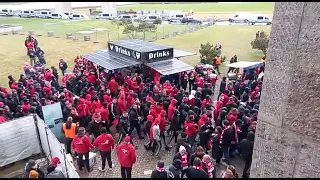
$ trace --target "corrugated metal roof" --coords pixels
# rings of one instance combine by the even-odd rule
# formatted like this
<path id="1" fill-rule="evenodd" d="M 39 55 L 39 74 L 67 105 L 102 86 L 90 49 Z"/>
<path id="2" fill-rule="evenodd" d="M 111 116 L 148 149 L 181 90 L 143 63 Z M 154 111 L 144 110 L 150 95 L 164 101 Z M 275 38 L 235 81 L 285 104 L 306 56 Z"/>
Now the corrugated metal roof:
<path id="1" fill-rule="evenodd" d="M 177 49 L 174 49 L 174 58 L 178 58 L 183 57 L 196 55 L 196 53 L 189 52 Z"/>
<path id="2" fill-rule="evenodd" d="M 121 69 L 122 68 L 133 66 L 140 64 L 140 62 L 133 59 L 122 56 L 118 54 L 115 54 L 111 52 L 105 51 L 97 51 L 99 52 L 95 53 L 83 55 L 83 57 L 96 64 L 105 68 L 109 70 Z"/>
<path id="3" fill-rule="evenodd" d="M 162 45 L 150 42 L 137 39 L 131 39 L 129 40 L 123 40 L 113 41 L 109 41 L 109 43 L 111 43 L 115 45 L 124 47 L 135 51 L 142 52 L 158 51 L 160 50 L 172 48 L 172 47 Z"/>
<path id="4" fill-rule="evenodd" d="M 189 71 L 194 69 L 194 67 L 174 58 L 172 59 L 161 61 L 156 62 L 148 63 L 146 65 L 152 68 L 157 71 L 163 75 L 168 75 L 177 73 L 185 71 Z"/>

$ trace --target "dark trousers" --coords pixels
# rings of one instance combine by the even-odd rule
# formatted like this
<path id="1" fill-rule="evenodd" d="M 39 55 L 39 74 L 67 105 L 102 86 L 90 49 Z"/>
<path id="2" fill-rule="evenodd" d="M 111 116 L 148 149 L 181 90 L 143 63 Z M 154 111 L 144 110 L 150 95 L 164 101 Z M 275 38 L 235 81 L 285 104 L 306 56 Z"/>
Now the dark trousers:
<path id="1" fill-rule="evenodd" d="M 230 156 L 229 152 L 230 146 L 225 146 L 227 147 L 223 147 L 223 155 L 225 159 L 225 161 L 229 166 L 230 164 Z"/>
<path id="2" fill-rule="evenodd" d="M 134 129 L 134 127 L 137 131 L 138 136 L 141 137 L 142 137 L 141 134 L 141 127 L 139 123 L 137 122 L 133 122 L 135 123 L 130 123 L 129 136 L 131 136 L 132 132 Z"/>
<path id="3" fill-rule="evenodd" d="M 219 75 L 221 74 L 219 70 L 219 66 L 221 66 L 216 64 L 215 67 L 216 70 Z"/>
<path id="4" fill-rule="evenodd" d="M 103 171 L 105 169 L 106 161 L 108 161 L 108 164 L 109 168 L 112 168 L 111 152 L 112 151 L 100 151 L 100 153 L 102 161 L 102 167 Z"/>
<path id="5" fill-rule="evenodd" d="M 174 137 L 175 140 L 175 143 L 177 143 L 177 139 L 179 134 L 178 131 L 173 131 L 172 133 L 169 141 L 168 144 L 170 144 Z"/>
<path id="6" fill-rule="evenodd" d="M 189 81 L 189 92 L 190 94 L 192 89 L 193 91 L 194 86 L 193 88 L 195 81 L 194 80 L 192 81 L 189 80 L 188 83 Z"/>
<path id="7" fill-rule="evenodd" d="M 66 152 L 67 154 L 71 154 L 71 144 L 73 139 L 71 138 L 66 138 L 65 143 L 66 148 Z"/>
<path id="8" fill-rule="evenodd" d="M 244 166 L 242 178 L 249 178 L 249 174 L 252 161 L 252 159 L 248 159 L 250 160 L 245 160 L 245 166 Z"/>
<path id="9" fill-rule="evenodd" d="M 159 152 L 162 146 L 161 140 L 159 141 L 154 140 L 153 142 L 152 153 L 155 153 L 153 154 L 158 155 Z"/>
<path id="10" fill-rule="evenodd" d="M 131 178 L 132 167 L 125 167 L 121 166 L 121 177 L 124 178 Z"/>
<path id="11" fill-rule="evenodd" d="M 121 133 L 119 135 L 119 139 L 117 144 L 120 144 L 123 140 L 126 135 L 127 134 Z"/>
<path id="12" fill-rule="evenodd" d="M 160 137 L 163 141 L 165 147 L 169 146 L 167 145 L 165 136 L 164 132 L 161 132 L 160 135 Z"/>
<path id="13" fill-rule="evenodd" d="M 79 170 L 82 171 L 83 166 L 85 166 L 87 170 L 87 172 L 90 172 L 89 159 L 89 152 L 87 153 L 83 153 L 85 154 L 81 153 L 81 154 L 77 153 L 78 157 L 77 161 Z M 83 160 L 83 158 L 84 156 L 85 160 Z"/>

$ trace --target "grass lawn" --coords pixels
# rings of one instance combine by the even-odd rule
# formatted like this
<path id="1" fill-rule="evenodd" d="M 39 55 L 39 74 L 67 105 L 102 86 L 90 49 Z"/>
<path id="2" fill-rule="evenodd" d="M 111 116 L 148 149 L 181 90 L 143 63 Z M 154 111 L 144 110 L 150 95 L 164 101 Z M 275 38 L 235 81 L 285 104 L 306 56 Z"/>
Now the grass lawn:
<path id="1" fill-rule="evenodd" d="M 46 35 L 38 37 L 39 45 L 45 52 L 45 56 L 49 67 L 53 65 L 57 67 L 59 59 L 63 58 L 68 61 L 69 67 L 73 67 L 73 60 L 75 56 L 86 53 L 92 53 L 99 49 L 106 48 L 106 44 L 108 37 L 106 32 L 98 33 L 98 39 L 100 43 L 94 44 L 92 41 L 86 42 L 82 39 L 76 40 L 70 40 L 65 38 L 65 33 L 70 32 L 74 32 L 82 30 L 88 30 L 92 28 L 103 28 L 110 29 L 110 39 L 114 40 L 118 39 L 118 33 L 120 39 L 125 39 L 129 37 L 122 35 L 117 28 L 112 25 L 109 21 L 99 20 L 71 22 L 67 23 L 64 21 L 55 20 L 23 19 L 3 19 L 1 22 L 9 24 L 23 24 L 25 31 L 33 30 L 38 34 L 42 34 L 49 30 L 56 31 L 62 38 L 46 37 Z M 167 45 L 180 49 L 198 53 L 200 43 L 204 43 L 208 41 L 212 43 L 219 41 L 222 43 L 223 53 L 228 59 L 236 53 L 239 60 L 246 60 L 253 61 L 260 60 L 262 53 L 251 49 L 250 42 L 254 39 L 256 31 L 263 30 L 269 33 L 271 28 L 268 26 L 210 26 L 212 27 L 202 29 L 198 31 L 165 39 L 159 39 L 156 43 Z M 3 66 L 0 66 L 0 85 L 7 86 L 7 75 L 13 75 L 17 79 L 19 74 L 23 73 L 22 67 L 24 62 L 28 62 L 29 60 L 26 54 L 26 49 L 24 45 L 25 35 L 13 35 L 0 35 L 0 58 L 3 62 Z M 162 37 L 163 29 L 167 32 L 185 28 L 184 26 L 172 25 L 161 25 L 158 29 L 157 37 Z M 190 64 L 194 65 L 199 62 L 199 56 L 182 58 L 182 60 Z M 54 25 L 46 25 L 46 23 L 58 23 Z"/>
<path id="2" fill-rule="evenodd" d="M 189 12 L 191 8 L 194 12 L 233 12 L 231 13 L 238 12 L 256 12 L 263 13 L 272 12 L 274 9 L 274 2 L 244 2 L 242 3 L 213 3 L 191 4 L 142 4 L 126 6 L 120 6 L 119 5 L 118 10 L 131 10 L 129 9 L 136 10 L 181 10 L 185 12 Z"/>

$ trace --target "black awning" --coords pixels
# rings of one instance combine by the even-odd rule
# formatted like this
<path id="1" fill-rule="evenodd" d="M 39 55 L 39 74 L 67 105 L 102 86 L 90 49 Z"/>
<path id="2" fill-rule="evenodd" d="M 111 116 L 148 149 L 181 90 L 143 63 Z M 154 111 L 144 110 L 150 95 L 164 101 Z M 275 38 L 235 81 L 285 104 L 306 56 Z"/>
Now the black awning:
<path id="1" fill-rule="evenodd" d="M 146 65 L 162 74 L 163 75 L 168 75 L 177 73 L 185 71 L 189 71 L 194 69 L 194 67 L 174 58 L 172 59 L 161 61 L 154 62 L 150 63 L 147 63 Z"/>
<path id="2" fill-rule="evenodd" d="M 105 50 L 100 50 L 95 53 L 83 55 L 83 57 L 92 62 L 107 69 L 108 70 L 112 70 L 119 69 L 127 67 L 134 66 L 140 64 L 140 62 L 128 57 L 121 56 Z"/>
<path id="3" fill-rule="evenodd" d="M 184 57 L 198 55 L 195 53 L 189 52 L 177 49 L 174 49 L 174 58 L 177 58 Z"/>

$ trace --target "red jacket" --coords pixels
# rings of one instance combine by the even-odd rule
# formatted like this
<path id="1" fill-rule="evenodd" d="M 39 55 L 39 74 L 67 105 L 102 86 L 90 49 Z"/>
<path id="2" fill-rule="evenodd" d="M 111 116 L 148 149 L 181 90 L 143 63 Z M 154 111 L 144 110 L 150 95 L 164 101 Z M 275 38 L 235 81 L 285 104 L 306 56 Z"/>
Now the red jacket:
<path id="1" fill-rule="evenodd" d="M 117 148 L 117 153 L 119 164 L 124 167 L 132 167 L 133 165 L 136 161 L 136 151 L 134 147 L 131 143 L 125 144 L 127 143 L 121 143 Z"/>
<path id="2" fill-rule="evenodd" d="M 107 102 L 108 104 L 112 102 L 112 98 L 111 95 L 106 94 L 104 95 L 103 96 L 104 102 Z"/>
<path id="3" fill-rule="evenodd" d="M 193 121 L 186 121 L 185 125 L 184 129 L 185 127 L 185 132 L 187 135 L 187 137 L 193 137 L 195 136 L 197 132 L 196 125 Z"/>
<path id="4" fill-rule="evenodd" d="M 127 108 L 125 100 L 125 95 L 121 94 L 118 100 L 116 108 L 118 114 L 122 115 L 123 111 L 127 110 Z"/>
<path id="5" fill-rule="evenodd" d="M 21 106 L 22 111 L 24 114 L 28 114 L 29 112 L 30 107 L 31 107 L 30 103 L 25 104 L 24 102 Z"/>
<path id="6" fill-rule="evenodd" d="M 89 110 L 87 106 L 84 101 L 85 100 L 81 98 L 80 97 L 79 102 L 77 106 L 77 110 L 79 117 L 84 117 L 88 115 L 89 115 Z"/>
<path id="7" fill-rule="evenodd" d="M 44 86 L 43 89 L 45 97 L 49 97 L 49 96 L 51 92 L 51 88 L 47 86 Z"/>
<path id="8" fill-rule="evenodd" d="M 153 98 L 153 97 L 148 94 L 146 97 L 146 101 L 150 101 L 148 102 L 154 103 L 155 102 Z"/>
<path id="9" fill-rule="evenodd" d="M 176 99 L 172 99 L 170 104 L 168 108 L 168 121 L 171 121 L 173 117 L 174 111 L 176 109 L 176 105 L 177 101 Z"/>
<path id="10" fill-rule="evenodd" d="M 96 84 L 97 79 L 95 74 L 89 74 L 87 77 L 88 82 L 89 82 L 94 85 Z"/>
<path id="11" fill-rule="evenodd" d="M 99 111 L 102 119 L 102 121 L 108 121 L 109 117 L 109 112 L 107 106 L 106 108 L 102 106 L 98 111 Z"/>
<path id="12" fill-rule="evenodd" d="M 205 114 L 204 113 L 201 117 L 201 118 L 198 123 L 198 127 L 200 128 L 201 126 L 205 124 L 205 122 L 209 120 L 208 116 Z"/>
<path id="13" fill-rule="evenodd" d="M 81 137 L 80 137 L 77 135 L 73 140 L 71 144 L 72 148 L 76 151 L 75 152 L 80 154 L 84 153 L 88 153 L 90 149 L 91 148 L 93 147 L 91 143 L 90 144 L 90 139 L 89 137 L 85 135 Z"/>
<path id="14" fill-rule="evenodd" d="M 151 105 L 149 110 L 149 114 L 152 115 L 155 120 L 158 116 L 158 112 L 157 114 L 156 107 L 153 105 Z"/>
<path id="15" fill-rule="evenodd" d="M 52 72 L 50 71 L 46 71 L 44 76 L 46 81 L 51 81 L 52 77 Z"/>
<path id="16" fill-rule="evenodd" d="M 165 117 L 166 111 L 165 110 L 161 110 L 160 114 L 159 115 L 160 122 L 159 127 L 161 132 L 164 132 L 165 130 L 166 125 L 166 121 Z"/>
<path id="17" fill-rule="evenodd" d="M 111 134 L 104 133 L 100 135 L 94 140 L 93 145 L 94 147 L 98 147 L 99 150 L 103 152 L 110 151 L 114 148 L 114 139 Z"/>
<path id="18" fill-rule="evenodd" d="M 100 109 L 102 106 L 100 100 L 94 100 L 92 103 L 92 110 L 95 111 L 96 109 Z"/>
<path id="19" fill-rule="evenodd" d="M 127 97 L 127 108 L 129 108 L 134 104 L 136 100 L 130 92 L 129 95 Z"/>
<path id="20" fill-rule="evenodd" d="M 3 123 L 8 121 L 8 119 L 4 116 L 0 116 L 0 123 Z"/>
<path id="21" fill-rule="evenodd" d="M 155 107 L 157 114 L 160 114 L 162 110 L 164 110 L 163 106 L 159 105 L 158 105 Z"/>
<path id="22" fill-rule="evenodd" d="M 227 118 L 227 119 L 231 125 L 232 124 L 237 120 L 237 114 L 229 113 L 229 114 Z"/>
<path id="23" fill-rule="evenodd" d="M 115 80 L 115 79 L 112 78 L 108 84 L 108 89 L 109 87 L 110 91 L 114 93 L 115 92 L 118 90 L 118 84 Z"/>

